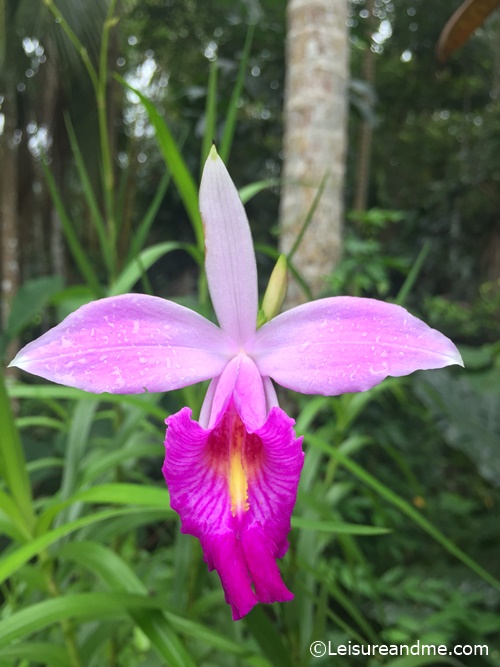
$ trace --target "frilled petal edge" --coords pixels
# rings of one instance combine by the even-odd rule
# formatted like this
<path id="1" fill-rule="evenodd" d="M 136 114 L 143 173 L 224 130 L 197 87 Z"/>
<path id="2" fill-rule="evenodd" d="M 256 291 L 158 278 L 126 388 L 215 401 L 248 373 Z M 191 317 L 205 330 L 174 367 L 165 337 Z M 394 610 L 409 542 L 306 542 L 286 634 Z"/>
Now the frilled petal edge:
<path id="1" fill-rule="evenodd" d="M 293 596 L 284 585 L 275 560 L 284 556 L 288 548 L 287 535 L 290 529 L 290 518 L 295 503 L 298 481 L 303 462 L 302 438 L 296 438 L 292 428 L 293 422 L 279 407 L 272 408 L 265 423 L 253 433 L 246 428 L 231 399 L 225 412 L 212 429 L 203 429 L 192 417 L 188 407 L 167 419 L 166 455 L 163 471 L 170 494 L 172 507 L 181 517 L 182 531 L 200 539 L 208 567 L 218 573 L 235 621 L 249 612 L 257 602 L 289 601 Z"/>
<path id="2" fill-rule="evenodd" d="M 441 368 L 453 364 L 463 364 L 459 351 L 447 337 L 433 329 L 401 307 L 372 299 L 351 297 L 334 297 L 315 301 L 290 310 L 278 316 L 260 328 L 245 350 L 255 361 L 261 375 L 270 377 L 283 386 L 305 394 L 337 395 L 342 393 L 368 390 L 388 376 L 402 376 L 419 369 Z"/>
<path id="3" fill-rule="evenodd" d="M 136 294 L 130 294 L 94 301 L 78 309 L 55 327 L 22 349 L 10 364 L 52 381 L 96 393 L 107 392 L 116 394 L 166 391 L 186 386 L 219 375 L 234 351 L 232 342 L 218 327 L 193 311 L 162 298 Z"/>

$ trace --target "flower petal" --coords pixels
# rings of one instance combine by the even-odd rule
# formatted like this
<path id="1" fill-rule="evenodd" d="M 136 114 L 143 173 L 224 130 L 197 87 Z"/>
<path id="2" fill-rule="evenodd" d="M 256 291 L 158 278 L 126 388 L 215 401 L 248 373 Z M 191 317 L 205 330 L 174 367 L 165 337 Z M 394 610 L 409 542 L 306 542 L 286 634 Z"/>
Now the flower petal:
<path id="1" fill-rule="evenodd" d="M 264 425 L 252 433 L 242 421 L 231 398 L 226 410 L 214 428 L 206 430 L 190 418 L 192 413 L 188 407 L 167 419 L 166 455 L 163 471 L 170 493 L 172 507 L 181 517 L 182 531 L 199 538 L 210 570 L 217 569 L 235 620 L 241 618 L 258 602 L 289 601 L 293 596 L 283 584 L 275 559 L 284 556 L 288 547 L 287 536 L 303 459 L 301 444 L 302 438 L 296 439 L 292 429 L 293 421 L 279 408 L 272 409 Z"/>
<path id="2" fill-rule="evenodd" d="M 193 311 L 172 302 L 156 297 L 134 294 L 129 294 L 91 302 L 70 315 L 61 323 L 22 349 L 10 364 L 55 382 L 96 393 L 107 392 L 115 394 L 166 391 L 181 387 L 219 375 L 233 353 L 232 344 L 224 333 L 213 324 Z"/>
<path id="3" fill-rule="evenodd" d="M 213 147 L 206 162 L 200 186 L 199 200 L 201 216 L 204 224 L 206 255 L 205 263 L 209 288 L 214 308 L 221 328 L 230 334 L 238 344 L 242 344 L 255 331 L 258 305 L 257 274 L 255 257 L 250 229 L 244 208 L 234 185 L 222 161 Z"/>
<path id="4" fill-rule="evenodd" d="M 371 299 L 350 297 L 337 297 L 323 299 L 303 305 L 281 314 L 258 330 L 253 341 L 246 346 L 247 353 L 253 357 L 261 374 L 270 377 L 283 386 L 307 394 L 337 395 L 348 392 L 364 391 L 379 383 L 387 376 L 402 376 L 419 369 L 439 368 L 453 364 L 463 364 L 458 350 L 450 340 L 409 313 L 402 307 Z"/>

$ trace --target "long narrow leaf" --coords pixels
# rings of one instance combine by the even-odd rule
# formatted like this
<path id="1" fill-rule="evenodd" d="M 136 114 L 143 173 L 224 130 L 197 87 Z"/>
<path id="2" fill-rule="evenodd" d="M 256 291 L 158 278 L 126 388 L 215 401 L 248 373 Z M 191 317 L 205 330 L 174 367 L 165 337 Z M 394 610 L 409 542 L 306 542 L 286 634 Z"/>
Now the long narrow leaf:
<path id="1" fill-rule="evenodd" d="M 4 582 L 7 578 L 11 576 L 32 558 L 36 556 L 63 537 L 72 533 L 81 528 L 106 520 L 127 515 L 132 515 L 144 512 L 143 508 L 120 508 L 114 509 L 106 510 L 82 517 L 48 532 L 20 547 L 10 552 L 0 559 L 0 584 Z M 161 510 L 158 510 L 158 517 L 165 517 Z"/>
<path id="2" fill-rule="evenodd" d="M 149 638 L 162 657 L 168 658 L 172 651 L 172 629 L 191 639 L 195 639 L 223 652 L 239 656 L 246 662 L 254 663 L 247 648 L 219 634 L 212 629 L 166 610 L 162 612 L 154 610 L 134 610 L 131 615 Z M 125 590 L 130 593 L 145 594 L 147 590 L 142 582 L 125 561 L 109 549 L 94 542 L 80 542 L 65 545 L 58 554 L 63 559 L 68 558 L 91 570 L 104 580 L 114 591 L 121 591 Z M 185 651 L 179 650 L 178 639 L 174 642 L 178 653 L 184 653 L 184 663 L 178 663 L 183 667 L 192 664 L 190 657 L 185 658 Z"/>
<path id="3" fill-rule="evenodd" d="M 50 399 L 65 400 L 84 400 L 98 402 L 103 400 L 103 396 L 89 393 L 82 390 L 55 385 L 26 385 L 17 383 L 8 387 L 9 396 L 13 398 L 31 398 L 46 401 Z M 144 413 L 154 417 L 162 423 L 167 415 L 163 409 L 148 401 L 147 395 L 143 398 L 131 395 L 119 395 L 107 394 L 105 398 L 106 402 L 114 404 L 127 404 L 139 407 L 144 410 Z"/>
<path id="4" fill-rule="evenodd" d="M 63 510 L 74 503 L 107 503 L 155 508 L 163 510 L 165 515 L 174 513 L 169 506 L 169 494 L 165 488 L 143 486 L 138 484 L 112 483 L 95 486 L 76 493 L 70 497 L 48 508 L 40 517 L 37 524 L 37 533 L 46 533 L 54 518 Z"/>
<path id="5" fill-rule="evenodd" d="M 43 601 L 21 610 L 0 622 L 0 648 L 5 646 L 22 637 L 44 629 L 54 623 L 72 618 L 87 621 L 98 621 L 123 617 L 128 611 L 136 609 L 150 609 L 161 608 L 162 600 L 158 598 L 122 592 L 118 593 L 103 592 L 75 594 Z"/>
<path id="6" fill-rule="evenodd" d="M 209 153 L 212 143 L 215 139 L 215 135 L 217 119 L 217 84 L 218 64 L 216 59 L 210 62 L 205 111 L 205 123 L 202 146 L 200 165 L 201 172 Z"/>
<path id="7" fill-rule="evenodd" d="M 185 162 L 179 151 L 167 124 L 153 103 L 139 91 L 135 89 L 122 78 L 115 74 L 116 80 L 122 85 L 136 94 L 140 99 L 148 114 L 151 123 L 155 129 L 160 150 L 178 190 L 191 222 L 199 250 L 204 250 L 204 238 L 202 222 L 198 207 L 198 193 L 194 180 Z"/>
<path id="8" fill-rule="evenodd" d="M 124 591 L 142 595 L 147 595 L 147 589 L 125 561 L 109 549 L 99 544 L 92 542 L 79 542 L 63 546 L 60 554 L 60 558 L 68 558 L 95 572 L 116 592 Z M 132 610 L 130 615 L 148 637 L 159 654 L 169 665 L 183 667 L 194 667 L 195 663 L 185 649 L 177 634 L 173 630 L 163 613 L 157 610 Z"/>
<path id="9" fill-rule="evenodd" d="M 127 264 L 136 257 L 143 247 L 146 241 L 147 236 L 154 221 L 165 196 L 167 190 L 171 180 L 171 175 L 167 170 L 163 175 L 159 183 L 155 194 L 147 210 L 132 237 L 126 263 Z"/>
<path id="10" fill-rule="evenodd" d="M 497 590 L 500 590 L 500 582 L 480 565 L 458 547 L 421 514 L 408 503 L 367 472 L 363 468 L 318 437 L 312 434 L 308 434 L 307 438 L 310 443 L 320 448 L 338 460 L 339 464 L 348 470 L 361 481 L 374 490 L 383 498 L 397 508 L 423 530 L 427 533 L 447 551 L 459 560 L 477 575 Z"/>
<path id="11" fill-rule="evenodd" d="M 3 477 L 23 519 L 23 532 L 30 531 L 34 521 L 34 513 L 32 503 L 31 483 L 26 468 L 26 462 L 20 438 L 14 420 L 1 369 L 0 371 L 0 473 Z"/>
<path id="12" fill-rule="evenodd" d="M 113 269 L 112 264 L 113 251 L 109 245 L 109 236 L 106 231 L 106 226 L 95 195 L 92 186 L 83 157 L 81 153 L 71 120 L 67 112 L 64 117 L 71 148 L 78 172 L 79 180 L 82 187 L 84 196 L 91 214 L 91 220 L 98 236 L 101 252 L 109 272 L 112 273 Z"/>
<path id="13" fill-rule="evenodd" d="M 67 243 L 74 260 L 86 282 L 93 292 L 95 296 L 99 297 L 103 295 L 101 286 L 96 277 L 95 270 L 85 252 L 77 237 L 63 203 L 57 186 L 55 180 L 49 167 L 42 158 L 41 163 L 52 200 L 59 216 Z"/>
<path id="14" fill-rule="evenodd" d="M 139 256 L 128 264 L 114 283 L 110 288 L 108 294 L 110 296 L 121 294 L 131 290 L 134 285 L 153 264 L 166 254 L 175 250 L 186 250 L 198 263 L 202 263 L 203 259 L 197 247 L 192 244 L 177 242 L 166 242 L 152 246 L 141 252 Z"/>
<path id="15" fill-rule="evenodd" d="M 296 517 L 292 517 L 291 521 L 293 529 L 295 528 L 338 534 L 349 535 L 370 536 L 388 534 L 392 530 L 381 527 L 343 523 L 338 523 L 334 521 L 325 521 L 311 520 L 307 518 Z"/>
<path id="16" fill-rule="evenodd" d="M 252 44 L 255 28 L 255 24 L 250 24 L 248 29 L 238 72 L 237 79 L 233 88 L 225 119 L 219 154 L 223 162 L 227 163 L 231 149 L 235 130 L 238 107 L 238 103 L 242 92 Z"/>
<path id="17" fill-rule="evenodd" d="M 26 642 L 17 642 L 13 645 L 0 651 L 0 664 L 8 664 L 3 661 L 22 660 L 27 660 L 31 664 L 39 663 L 41 655 L 43 658 L 43 662 L 46 667 L 68 667 L 69 662 L 66 650 L 58 646 L 44 642 L 36 642 L 28 641 Z"/>
<path id="18" fill-rule="evenodd" d="M 431 248 L 431 243 L 428 239 L 422 247 L 410 271 L 398 293 L 398 294 L 394 302 L 399 305 L 404 305 L 420 273 Z"/>

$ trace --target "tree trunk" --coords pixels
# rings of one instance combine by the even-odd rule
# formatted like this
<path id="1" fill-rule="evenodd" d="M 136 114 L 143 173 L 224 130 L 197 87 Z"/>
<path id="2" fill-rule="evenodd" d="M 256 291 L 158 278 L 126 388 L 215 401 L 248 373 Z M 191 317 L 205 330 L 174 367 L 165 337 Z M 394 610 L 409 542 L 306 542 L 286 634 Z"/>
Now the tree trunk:
<path id="1" fill-rule="evenodd" d="M 370 175 L 370 166 L 372 149 L 373 131 L 373 120 L 368 118 L 362 118 L 358 136 L 358 152 L 355 195 L 354 194 L 353 209 L 355 211 L 362 212 L 366 210 L 368 205 L 368 198 Z M 367 45 L 363 61 L 363 80 L 373 91 L 375 87 L 375 54 L 371 47 L 372 45 L 372 39 L 371 35 L 374 30 L 374 0 L 366 0 L 365 9 L 370 13 L 366 25 L 366 33 L 365 37 Z"/>
<path id="2" fill-rule="evenodd" d="M 1 266 L 1 293 L 2 297 L 1 318 L 2 328 L 6 327 L 9 317 L 12 300 L 17 292 L 20 277 L 19 262 L 18 215 L 18 184 L 17 163 L 18 147 L 14 135 L 17 128 L 17 108 L 15 87 L 8 84 L 2 108 L 5 118 L 4 130 L 0 138 L 1 175 L 0 180 L 1 220 L 0 228 Z"/>
<path id="3" fill-rule="evenodd" d="M 318 295 L 324 286 L 324 279 L 334 268 L 340 257 L 342 236 L 344 162 L 346 145 L 348 58 L 347 0 L 289 0 L 287 10 L 287 63 L 284 117 L 285 124 L 283 186 L 280 212 L 281 250 L 287 254 L 293 246 L 324 177 L 328 174 L 325 188 L 310 224 L 294 257 L 294 264 L 309 285 L 314 296 Z M 291 281 L 286 304 L 291 307 L 305 300 L 299 285 Z"/>

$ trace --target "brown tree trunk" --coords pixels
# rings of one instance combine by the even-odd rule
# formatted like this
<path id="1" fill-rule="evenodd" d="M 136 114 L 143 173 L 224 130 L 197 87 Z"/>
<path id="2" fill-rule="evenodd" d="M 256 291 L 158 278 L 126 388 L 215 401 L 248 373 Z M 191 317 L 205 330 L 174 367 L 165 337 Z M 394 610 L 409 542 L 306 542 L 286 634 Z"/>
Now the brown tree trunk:
<path id="1" fill-rule="evenodd" d="M 18 143 L 15 139 L 15 131 L 17 127 L 17 108 L 15 88 L 8 85 L 2 108 L 5 119 L 4 131 L 0 138 L 0 158 L 1 162 L 0 179 L 1 219 L 0 225 L 1 241 L 1 292 L 2 296 L 1 319 L 2 327 L 6 327 L 8 320 L 12 301 L 18 289 L 20 277 L 19 260 L 18 215 L 18 176 L 17 172 L 18 150 Z"/>
<path id="2" fill-rule="evenodd" d="M 287 10 L 287 65 L 284 115 L 285 129 L 284 148 L 285 152 L 283 185 L 280 214 L 282 252 L 288 253 L 292 248 L 324 177 L 328 174 L 325 188 L 310 224 L 294 257 L 294 264 L 309 285 L 313 294 L 318 295 L 324 286 L 324 279 L 334 268 L 340 257 L 342 237 L 344 163 L 346 142 L 348 59 L 347 0 L 289 0 Z M 305 300 L 299 285 L 291 281 L 287 301 L 289 307 Z"/>
<path id="3" fill-rule="evenodd" d="M 373 121 L 368 118 L 364 118 L 361 122 L 358 138 L 358 149 L 357 170 L 356 187 L 353 204 L 353 211 L 363 211 L 367 210 L 370 175 L 370 169 L 373 134 Z M 374 17 L 373 13 L 374 5 L 374 0 L 367 0 L 365 7 L 370 15 L 367 20 L 366 33 L 365 37 L 367 44 L 367 48 L 364 55 L 363 66 L 363 80 L 373 91 L 375 84 L 375 54 L 371 47 L 372 43 L 371 35 L 374 28 Z"/>

